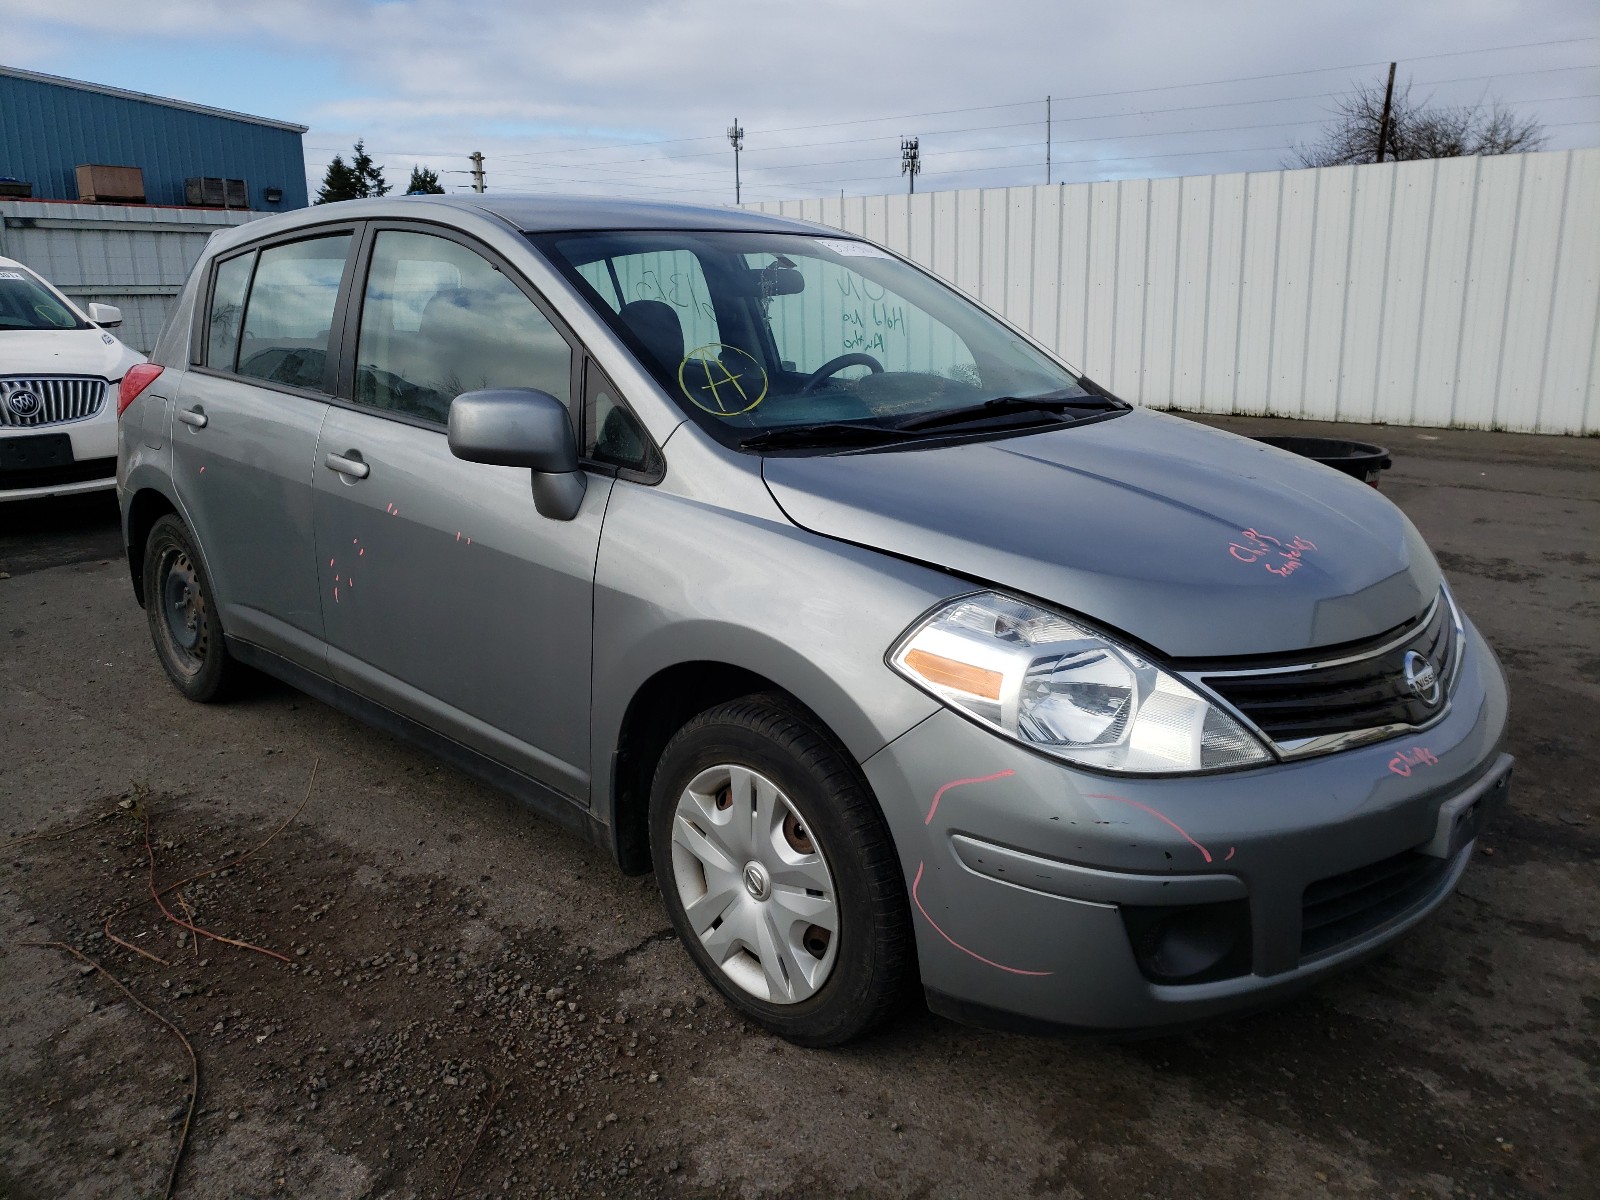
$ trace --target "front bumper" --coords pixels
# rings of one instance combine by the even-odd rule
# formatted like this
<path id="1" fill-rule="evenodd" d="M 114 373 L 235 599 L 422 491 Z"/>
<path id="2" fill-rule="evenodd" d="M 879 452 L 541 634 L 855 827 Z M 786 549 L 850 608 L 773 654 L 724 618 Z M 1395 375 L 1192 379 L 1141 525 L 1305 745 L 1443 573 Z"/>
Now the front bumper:
<path id="1" fill-rule="evenodd" d="M 1469 624 L 1464 662 L 1446 718 L 1425 732 L 1325 757 L 1220 775 L 1160 779 L 1093 774 L 1023 749 L 944 709 L 869 759 L 863 767 L 890 821 L 910 889 L 923 982 L 933 1008 L 962 1019 L 1032 1028 L 1151 1031 L 1257 1007 L 1278 1000 L 1380 949 L 1443 903 L 1467 866 L 1481 823 L 1506 794 L 1512 760 L 1498 751 L 1508 715 L 1504 679 L 1490 649 Z M 1194 954 L 1153 951 L 1173 915 L 1217 926 L 1200 943 L 1232 930 L 1236 945 L 1209 969 L 1186 973 Z"/>
<path id="2" fill-rule="evenodd" d="M 59 497 L 112 489 L 116 486 L 117 427 L 114 394 L 97 415 L 84 420 L 24 429 L 8 429 L 0 436 L 21 438 L 43 435 L 68 435 L 71 444 L 73 463 L 42 470 L 0 471 L 0 502 Z"/>

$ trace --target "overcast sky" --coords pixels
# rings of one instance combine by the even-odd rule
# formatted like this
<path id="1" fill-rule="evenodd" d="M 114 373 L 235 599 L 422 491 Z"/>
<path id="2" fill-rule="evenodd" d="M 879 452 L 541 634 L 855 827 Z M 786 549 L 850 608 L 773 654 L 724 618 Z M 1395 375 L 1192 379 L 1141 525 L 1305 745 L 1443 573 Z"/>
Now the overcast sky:
<path id="1" fill-rule="evenodd" d="M 1600 5 L 1594 0 L 1148 0 L 984 0 L 742 0 L 587 0 L 559 5 L 513 0 L 274 0 L 258 5 L 229 0 L 0 0 L 0 63 L 303 123 L 313 192 L 330 157 L 361 137 L 401 190 L 414 163 L 435 167 L 448 189 L 466 185 L 467 153 L 485 152 L 490 190 L 578 191 L 724 203 L 733 201 L 733 157 L 724 132 L 736 116 L 744 130 L 744 200 L 901 191 L 899 139 L 920 136 L 923 170 L 918 191 L 1044 182 L 1045 95 L 1053 95 L 1053 179 L 1071 181 L 1276 168 L 1316 133 L 1339 92 L 1398 58 L 1415 95 L 1453 104 L 1498 100 L 1545 123 L 1550 148 L 1600 145 Z"/>

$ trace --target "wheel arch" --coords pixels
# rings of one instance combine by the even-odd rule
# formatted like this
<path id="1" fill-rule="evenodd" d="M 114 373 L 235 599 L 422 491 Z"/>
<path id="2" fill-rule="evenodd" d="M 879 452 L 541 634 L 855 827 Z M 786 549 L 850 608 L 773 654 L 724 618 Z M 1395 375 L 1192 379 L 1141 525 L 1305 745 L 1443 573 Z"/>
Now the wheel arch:
<path id="1" fill-rule="evenodd" d="M 146 486 L 134 492 L 125 509 L 124 526 L 126 554 L 136 601 L 143 607 L 145 602 L 143 575 L 145 549 L 151 529 L 159 518 L 169 513 L 182 516 L 177 504 L 161 490 Z"/>
<path id="2" fill-rule="evenodd" d="M 766 674 L 717 659 L 694 659 L 662 667 L 640 683 L 624 709 L 609 761 L 609 786 L 603 789 L 614 855 L 626 874 L 641 874 L 651 869 L 649 841 L 649 797 L 657 764 L 671 737 L 695 716 L 716 705 L 748 695 L 768 693 L 784 697 L 832 738 L 843 755 L 854 764 L 860 761 L 839 732 L 801 694 Z M 871 791 L 863 775 L 861 785 Z"/>

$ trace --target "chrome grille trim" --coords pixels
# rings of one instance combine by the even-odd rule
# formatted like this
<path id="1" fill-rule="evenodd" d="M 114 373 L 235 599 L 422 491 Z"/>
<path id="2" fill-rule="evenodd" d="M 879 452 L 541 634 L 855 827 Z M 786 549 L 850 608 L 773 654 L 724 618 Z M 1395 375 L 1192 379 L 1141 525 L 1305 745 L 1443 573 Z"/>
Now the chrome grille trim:
<path id="1" fill-rule="evenodd" d="M 1181 677 L 1253 733 L 1282 760 L 1289 761 L 1326 754 L 1425 730 L 1441 722 L 1451 711 L 1453 694 L 1466 652 L 1465 629 L 1460 613 L 1447 586 L 1441 586 L 1440 593 L 1427 610 L 1386 643 L 1354 653 L 1283 666 L 1229 669 L 1203 669 L 1180 671 Z M 1347 666 L 1381 658 L 1418 639 L 1441 614 L 1448 627 L 1448 660 L 1442 682 L 1443 697 L 1437 710 L 1420 723 L 1386 723 L 1295 738 L 1275 738 L 1207 680 L 1266 678 Z"/>
<path id="2" fill-rule="evenodd" d="M 101 377 L 57 375 L 53 376 L 0 376 L 0 429 L 33 429 L 86 420 L 98 415 L 104 407 L 109 389 L 109 382 Z M 8 402 L 10 395 L 18 391 L 32 392 L 40 402 L 36 411 L 24 417 L 13 412 Z"/>

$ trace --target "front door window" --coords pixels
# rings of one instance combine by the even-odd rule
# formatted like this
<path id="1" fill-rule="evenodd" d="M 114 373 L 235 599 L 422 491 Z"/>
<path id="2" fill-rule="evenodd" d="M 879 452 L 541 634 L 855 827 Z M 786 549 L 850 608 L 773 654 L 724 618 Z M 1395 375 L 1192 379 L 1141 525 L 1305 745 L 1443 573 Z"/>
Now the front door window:
<path id="1" fill-rule="evenodd" d="M 360 404 L 443 425 L 455 395 L 487 388 L 534 388 L 570 403 L 571 351 L 567 342 L 523 291 L 488 260 L 457 242 L 427 234 L 385 229 L 377 235 L 362 308 L 354 399 Z"/>

